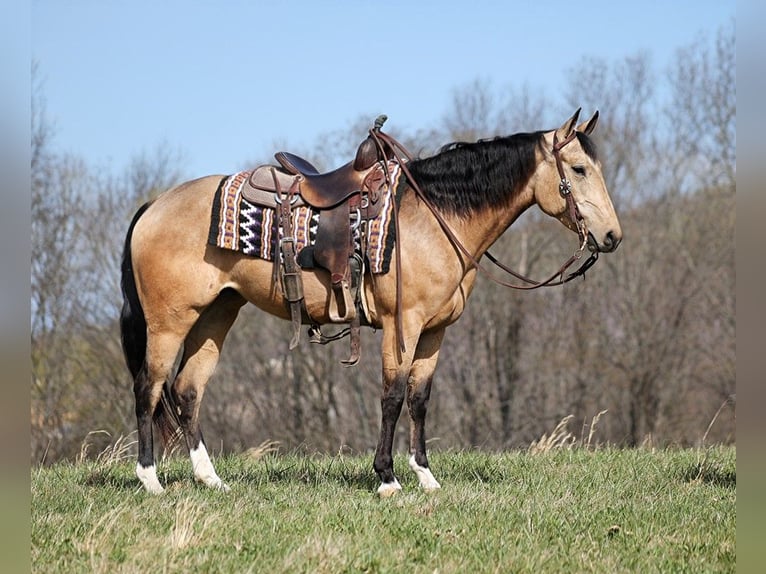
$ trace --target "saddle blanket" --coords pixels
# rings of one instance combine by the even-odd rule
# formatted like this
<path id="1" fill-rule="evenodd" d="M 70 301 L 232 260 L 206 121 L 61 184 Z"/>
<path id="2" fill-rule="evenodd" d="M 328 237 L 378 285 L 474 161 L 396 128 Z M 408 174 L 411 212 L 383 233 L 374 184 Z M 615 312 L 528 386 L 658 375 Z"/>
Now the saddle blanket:
<path id="1" fill-rule="evenodd" d="M 251 171 L 243 171 L 223 178 L 213 198 L 208 244 L 270 261 L 279 255 L 278 245 L 279 235 L 279 217 L 274 209 L 254 205 L 242 197 L 242 190 L 250 175 Z M 393 203 L 396 193 L 386 192 L 380 200 L 385 202 L 378 216 L 368 222 L 366 232 L 366 266 L 372 273 L 383 274 L 389 272 L 391 256 L 395 240 L 395 227 L 393 221 Z M 306 246 L 314 243 L 320 212 L 305 206 L 292 208 L 292 223 L 296 254 Z M 391 162 L 389 168 L 393 189 L 398 191 L 401 170 L 398 164 Z"/>

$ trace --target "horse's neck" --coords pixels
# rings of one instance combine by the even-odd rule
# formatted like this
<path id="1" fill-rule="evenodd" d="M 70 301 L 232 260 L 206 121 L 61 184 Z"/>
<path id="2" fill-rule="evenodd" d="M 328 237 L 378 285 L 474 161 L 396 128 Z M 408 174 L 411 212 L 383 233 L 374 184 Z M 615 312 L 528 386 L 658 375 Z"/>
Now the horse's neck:
<path id="1" fill-rule="evenodd" d="M 457 238 L 473 257 L 480 258 L 491 246 L 513 223 L 517 218 L 534 204 L 534 195 L 531 188 L 526 188 L 520 193 L 515 195 L 503 209 L 486 209 L 462 218 L 449 218 L 449 224 L 455 231 Z"/>

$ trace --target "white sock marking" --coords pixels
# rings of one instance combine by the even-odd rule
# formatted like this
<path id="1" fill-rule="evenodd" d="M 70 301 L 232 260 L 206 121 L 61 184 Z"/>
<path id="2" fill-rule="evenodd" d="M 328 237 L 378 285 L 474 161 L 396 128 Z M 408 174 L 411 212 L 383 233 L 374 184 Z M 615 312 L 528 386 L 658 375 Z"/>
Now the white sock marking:
<path id="1" fill-rule="evenodd" d="M 429 468 L 420 466 L 416 461 L 414 453 L 409 459 L 409 466 L 416 474 L 422 488 L 426 490 L 434 490 L 442 488 L 439 483 L 434 477 Z"/>
<path id="2" fill-rule="evenodd" d="M 136 470 L 136 475 L 141 481 L 144 487 L 149 493 L 157 495 L 162 494 L 164 490 L 157 477 L 156 471 L 156 467 L 152 465 L 148 467 L 144 467 L 139 463 L 137 463 Z"/>
<path id="3" fill-rule="evenodd" d="M 211 488 L 218 489 L 228 492 L 230 489 L 220 478 L 217 474 L 212 464 L 205 446 L 201 441 L 197 448 L 190 450 L 190 455 L 193 471 L 196 479 Z"/>
<path id="4" fill-rule="evenodd" d="M 381 483 L 377 491 L 378 495 L 382 498 L 386 498 L 394 495 L 402 490 L 401 486 L 396 477 L 393 482 L 389 483 Z"/>

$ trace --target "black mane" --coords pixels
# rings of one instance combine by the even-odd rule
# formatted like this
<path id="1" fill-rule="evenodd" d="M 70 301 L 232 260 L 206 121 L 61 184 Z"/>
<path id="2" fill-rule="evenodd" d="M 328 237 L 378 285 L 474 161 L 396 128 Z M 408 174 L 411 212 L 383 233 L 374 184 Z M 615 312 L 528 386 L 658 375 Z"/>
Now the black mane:
<path id="1" fill-rule="evenodd" d="M 511 197 L 527 183 L 536 167 L 536 149 L 544 143 L 543 131 L 528 133 L 523 133 L 470 143 L 464 142 L 454 142 L 443 146 L 435 156 L 412 161 L 408 166 L 413 177 L 434 206 L 442 212 L 463 216 L 488 208 L 500 207 L 507 204 Z"/>
<path id="2" fill-rule="evenodd" d="M 436 155 L 411 162 L 408 166 L 413 177 L 434 206 L 442 212 L 465 216 L 483 209 L 502 207 L 527 183 L 536 167 L 536 150 L 544 144 L 544 130 L 473 142 L 453 142 L 442 147 Z M 577 132 L 576 136 L 585 153 L 596 161 L 596 149 L 592 140 L 585 133 Z"/>

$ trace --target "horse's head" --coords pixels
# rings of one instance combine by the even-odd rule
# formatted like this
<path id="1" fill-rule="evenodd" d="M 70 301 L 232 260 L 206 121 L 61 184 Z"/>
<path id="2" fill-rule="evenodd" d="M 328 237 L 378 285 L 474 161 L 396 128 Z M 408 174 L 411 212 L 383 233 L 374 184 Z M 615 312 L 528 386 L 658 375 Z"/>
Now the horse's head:
<path id="1" fill-rule="evenodd" d="M 588 247 L 593 251 L 610 252 L 616 249 L 622 238 L 622 230 L 607 189 L 595 148 L 589 136 L 593 131 L 598 121 L 598 112 L 589 120 L 577 126 L 580 109 L 559 128 L 545 134 L 544 160 L 538 168 L 534 199 L 545 213 L 557 218 L 570 229 L 587 233 Z M 567 201 L 566 195 L 570 194 L 574 202 Z"/>

